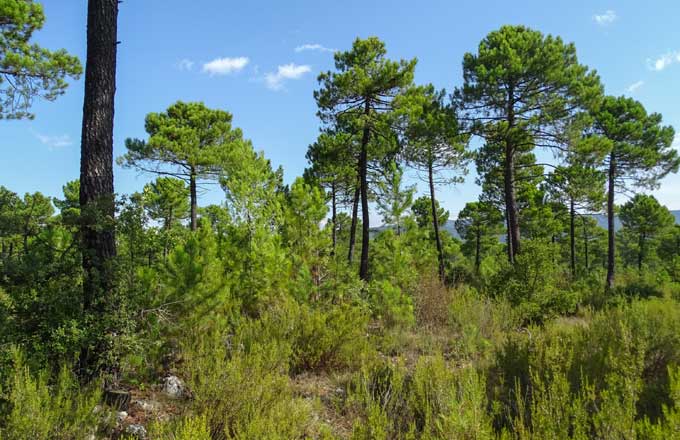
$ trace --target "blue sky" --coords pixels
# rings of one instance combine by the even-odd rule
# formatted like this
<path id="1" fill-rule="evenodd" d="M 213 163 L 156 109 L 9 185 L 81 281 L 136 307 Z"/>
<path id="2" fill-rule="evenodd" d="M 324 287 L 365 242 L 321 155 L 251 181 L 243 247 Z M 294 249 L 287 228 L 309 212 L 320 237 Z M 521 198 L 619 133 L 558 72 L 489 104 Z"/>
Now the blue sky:
<path id="1" fill-rule="evenodd" d="M 119 49 L 114 142 L 116 156 L 123 154 L 126 137 L 144 137 L 144 116 L 151 111 L 161 111 L 177 100 L 198 100 L 233 113 L 234 122 L 275 165 L 283 165 L 287 183 L 302 173 L 306 163 L 304 156 L 307 146 L 316 139 L 319 127 L 313 95 L 317 73 L 332 68 L 332 49 L 347 49 L 356 37 L 378 36 L 385 41 L 390 58 L 417 58 L 416 83 L 431 83 L 450 90 L 461 84 L 461 63 L 464 52 L 473 51 L 486 34 L 504 24 L 524 24 L 547 33 L 556 34 L 576 44 L 580 61 L 599 71 L 608 94 L 633 96 L 680 131 L 680 0 L 574 1 L 431 1 L 307 0 L 226 2 L 222 0 L 145 0 L 122 2 L 119 19 Z M 1 121 L 3 158 L 0 167 L 0 184 L 18 193 L 39 191 L 52 196 L 60 196 L 63 183 L 78 177 L 83 79 L 72 83 L 66 94 L 54 102 L 37 102 L 33 109 L 38 116 L 32 121 Z M 43 0 L 47 19 L 45 28 L 36 35 L 37 42 L 51 49 L 65 48 L 85 61 L 86 0 Z M 465 184 L 439 190 L 443 204 L 454 215 L 469 201 L 476 199 L 478 192 L 472 172 Z M 140 189 L 150 177 L 116 167 L 115 174 L 116 192 L 126 194 Z M 671 209 L 680 209 L 680 176 L 669 176 L 655 195 Z M 223 196 L 216 190 L 203 195 L 200 204 L 220 201 Z M 680 135 L 674 144 L 680 149 Z"/>

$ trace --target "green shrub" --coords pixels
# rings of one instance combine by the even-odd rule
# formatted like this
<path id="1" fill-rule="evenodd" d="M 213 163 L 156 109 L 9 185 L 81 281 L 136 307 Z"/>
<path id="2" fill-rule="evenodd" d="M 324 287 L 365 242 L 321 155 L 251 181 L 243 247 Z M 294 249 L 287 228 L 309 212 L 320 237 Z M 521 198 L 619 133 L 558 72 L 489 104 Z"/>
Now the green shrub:
<path id="1" fill-rule="evenodd" d="M 353 439 L 440 439 L 445 438 L 468 439 L 493 439 L 492 425 L 486 411 L 487 404 L 484 381 L 473 368 L 453 369 L 444 360 L 441 355 L 421 357 L 410 375 L 403 365 L 378 364 L 363 370 L 352 382 L 346 405 L 362 414 L 354 424 Z"/>
<path id="2" fill-rule="evenodd" d="M 413 325 L 415 321 L 414 308 L 412 299 L 399 288 L 388 281 L 375 281 L 370 284 L 368 288 L 368 301 L 374 317 L 380 320 L 388 327 L 397 326 L 402 326 L 407 327 Z"/>
<path id="3" fill-rule="evenodd" d="M 290 349 L 290 369 L 295 373 L 300 371 L 351 367 L 357 367 L 363 356 L 370 351 L 367 334 L 368 314 L 364 308 L 347 303 L 333 304 L 300 304 L 289 297 L 270 302 L 259 318 L 244 321 L 235 334 L 234 342 L 247 348 L 254 344 L 266 344 L 274 340 Z"/>
<path id="4" fill-rule="evenodd" d="M 239 343 L 231 345 L 228 339 L 219 334 L 201 335 L 200 342 L 187 348 L 184 366 L 185 376 L 193 396 L 193 403 L 197 413 L 206 415 L 213 439 L 240 439 L 263 438 L 282 439 L 289 438 L 299 438 L 316 429 L 318 423 L 312 417 L 313 402 L 294 397 L 286 374 L 290 357 L 290 347 L 273 340 L 266 344 L 251 342 L 247 348 Z"/>
<path id="5" fill-rule="evenodd" d="M 97 382 L 86 388 L 81 387 L 74 376 L 68 368 L 64 367 L 53 381 L 46 371 L 31 372 L 26 364 L 23 354 L 16 352 L 14 356 L 13 372 L 8 390 L 4 390 L 2 397 L 6 402 L 6 410 L 0 420 L 0 437 L 4 440 L 80 440 L 95 432 L 101 427 L 104 414 L 95 410 L 101 398 L 100 387 Z"/>
<path id="6" fill-rule="evenodd" d="M 522 252 L 517 255 L 515 263 L 511 265 L 507 263 L 491 280 L 489 289 L 493 297 L 507 299 L 513 306 L 517 307 L 526 322 L 542 322 L 553 316 L 573 313 L 580 301 L 578 293 L 559 285 L 561 274 L 559 266 L 555 264 L 556 254 L 553 245 L 536 240 L 525 240 L 522 245 Z"/>

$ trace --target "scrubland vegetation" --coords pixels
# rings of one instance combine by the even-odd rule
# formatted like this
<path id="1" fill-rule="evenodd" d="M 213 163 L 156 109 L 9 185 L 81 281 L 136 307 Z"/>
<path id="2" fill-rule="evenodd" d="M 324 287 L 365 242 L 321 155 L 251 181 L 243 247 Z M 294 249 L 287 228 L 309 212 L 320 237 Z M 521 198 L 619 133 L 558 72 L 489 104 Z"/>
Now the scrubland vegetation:
<path id="1" fill-rule="evenodd" d="M 679 158 L 671 146 L 674 130 L 631 98 L 605 96 L 597 73 L 578 63 L 574 46 L 523 26 L 503 26 L 463 58 L 464 77 L 451 93 L 413 84 L 416 60 L 392 61 L 378 38 L 357 39 L 348 50 L 335 53 L 336 70 L 320 74 L 316 93 L 322 134 L 308 149 L 306 173 L 286 186 L 283 175 L 233 125 L 230 112 L 181 101 L 146 116 L 146 139 L 128 139 L 120 164 L 151 174 L 155 178 L 133 195 L 107 193 L 106 178 L 87 167 L 101 158 L 112 173 L 111 135 L 104 121 L 113 120 L 110 76 L 87 79 L 85 101 L 103 92 L 109 107 L 85 106 L 82 179 L 65 183 L 62 198 L 50 199 L 39 192 L 20 195 L 0 186 L 0 439 L 349 439 L 680 439 L 680 229 L 672 213 L 648 193 L 669 173 L 677 171 Z M 30 1 L 0 0 L 10 24 L 0 23 L 3 39 L 17 45 L 0 48 L 9 74 L 25 80 L 0 84 L 7 89 L 54 99 L 66 89 L 65 77 L 80 75 L 80 64 L 65 53 L 40 52 L 23 44 L 43 21 L 41 6 Z M 483 194 L 457 214 L 441 208 L 436 195 L 462 180 L 473 166 Z M 88 43 L 115 40 L 117 1 L 90 1 L 89 25 L 110 32 L 88 36 Z M 224 193 L 224 203 L 203 206 L 197 186 L 216 182 Z M 404 171 L 417 170 L 428 190 L 419 198 Z M 38 94 L 25 60 L 40 74 L 52 77 Z M 24 107 L 2 106 L 3 117 L 28 117 L 28 101 Z M 88 68 L 106 69 L 108 52 L 98 57 L 88 51 Z M 386 227 L 371 230 L 369 209 L 382 215 Z M 540 164 L 535 153 L 541 149 L 555 152 L 551 164 Z M 598 213 L 608 215 L 608 231 L 597 223 Z"/>

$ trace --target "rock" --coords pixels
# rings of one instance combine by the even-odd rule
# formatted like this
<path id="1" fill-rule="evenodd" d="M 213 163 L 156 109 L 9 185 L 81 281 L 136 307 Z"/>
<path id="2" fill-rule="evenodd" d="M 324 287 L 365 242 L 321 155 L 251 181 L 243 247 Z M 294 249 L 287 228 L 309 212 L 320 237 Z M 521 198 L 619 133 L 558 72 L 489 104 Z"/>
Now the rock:
<path id="1" fill-rule="evenodd" d="M 170 375 L 172 376 L 167 376 L 164 380 L 163 389 L 163 393 L 170 397 L 175 398 L 181 398 L 184 394 L 184 384 L 178 377 Z"/>
<path id="2" fill-rule="evenodd" d="M 128 416 L 128 413 L 125 411 L 120 411 L 116 413 L 116 420 L 119 425 L 123 423 Z"/>
<path id="3" fill-rule="evenodd" d="M 125 432 L 130 435 L 138 439 L 146 439 L 147 433 L 146 429 L 143 425 L 135 424 L 131 424 L 126 428 Z"/>
<path id="4" fill-rule="evenodd" d="M 137 400 L 132 403 L 141 409 L 145 412 L 153 412 L 157 410 L 158 406 L 157 402 L 150 402 L 142 400 Z"/>

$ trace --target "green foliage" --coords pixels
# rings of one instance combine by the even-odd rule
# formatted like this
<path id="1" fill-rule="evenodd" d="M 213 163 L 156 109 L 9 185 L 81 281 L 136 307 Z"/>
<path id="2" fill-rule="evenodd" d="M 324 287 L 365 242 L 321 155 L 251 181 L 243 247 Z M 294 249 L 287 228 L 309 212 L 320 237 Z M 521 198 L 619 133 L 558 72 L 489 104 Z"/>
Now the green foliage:
<path id="1" fill-rule="evenodd" d="M 82 67 L 77 57 L 69 55 L 64 49 L 50 51 L 30 42 L 34 33 L 43 27 L 45 19 L 42 5 L 31 0 L 1 0 L 0 5 L 0 15 L 3 19 L 0 25 L 0 67 L 4 75 L 0 80 L 0 118 L 17 119 L 35 117 L 30 111 L 34 98 L 38 97 L 52 101 L 64 93 L 68 85 L 66 81 L 67 76 L 77 80 L 82 72 Z"/>
<path id="2" fill-rule="evenodd" d="M 245 347 L 229 347 L 228 342 L 219 332 L 213 332 L 196 339 L 188 348 L 184 367 L 194 396 L 193 404 L 198 412 L 206 415 L 212 439 L 236 439 L 267 438 L 282 439 L 303 437 L 318 428 L 311 415 L 313 403 L 293 396 L 286 374 L 290 349 L 273 342 L 262 345 L 255 343 Z"/>
<path id="3" fill-rule="evenodd" d="M 505 298 L 513 305 L 520 308 L 522 315 L 527 322 L 539 322 L 554 315 L 573 313 L 579 301 L 578 293 L 559 288 L 560 273 L 553 263 L 555 256 L 554 246 L 536 241 L 525 241 L 522 253 L 518 256 L 514 265 L 507 265 L 492 278 L 489 288 L 492 295 L 498 298 Z"/>
<path id="4" fill-rule="evenodd" d="M 74 440 L 83 438 L 90 434 L 94 434 L 102 425 L 103 410 L 95 411 L 102 396 L 97 383 L 93 384 L 86 388 L 81 388 L 73 374 L 66 366 L 62 367 L 58 375 L 53 379 L 46 370 L 30 371 L 22 352 L 15 351 L 13 358 L 13 368 L 8 387 L 2 394 L 4 410 L 0 419 L 0 437 L 4 440 Z"/>
<path id="5" fill-rule="evenodd" d="M 403 226 L 403 218 L 405 214 L 411 207 L 416 189 L 414 185 L 402 188 L 403 170 L 398 167 L 396 163 L 392 162 L 387 166 L 385 180 L 379 182 L 377 191 L 378 195 L 376 200 L 378 212 L 382 215 L 385 224 L 395 227 L 398 235 L 400 234 Z"/>
<path id="6" fill-rule="evenodd" d="M 637 236 L 637 255 L 638 269 L 642 271 L 642 266 L 651 241 L 658 236 L 664 234 L 664 232 L 674 224 L 675 218 L 666 207 L 660 205 L 654 196 L 648 195 L 638 194 L 620 208 L 620 215 L 625 231 L 629 231 Z"/>
<path id="7" fill-rule="evenodd" d="M 431 204 L 431 199 L 427 196 L 421 196 L 415 200 L 411 208 L 411 210 L 415 218 L 418 227 L 423 228 L 430 228 L 433 223 Z M 441 206 L 437 200 L 435 202 L 436 211 L 438 216 L 438 224 L 442 227 L 448 223 L 450 213 Z"/>
<path id="8" fill-rule="evenodd" d="M 486 400 L 483 381 L 473 369 L 452 370 L 441 356 L 421 357 L 411 375 L 407 375 L 402 365 L 391 366 L 386 364 L 379 364 L 363 371 L 352 382 L 347 403 L 350 407 L 358 406 L 363 413 L 363 417 L 355 423 L 352 439 L 436 439 L 441 438 L 492 439 L 493 435 L 485 410 Z"/>

